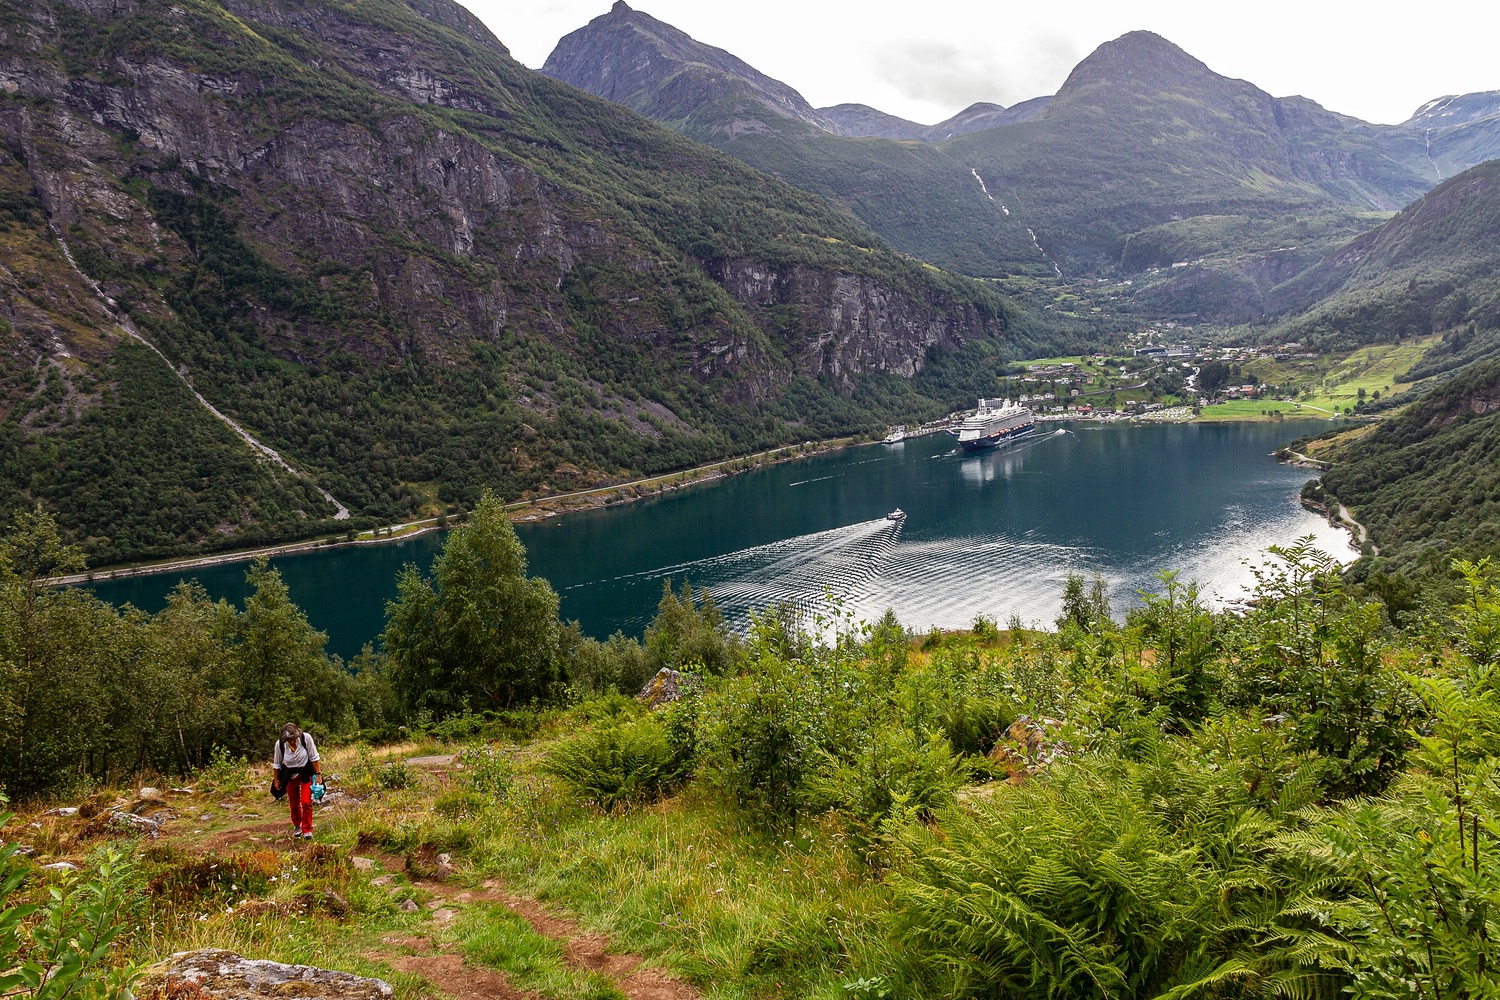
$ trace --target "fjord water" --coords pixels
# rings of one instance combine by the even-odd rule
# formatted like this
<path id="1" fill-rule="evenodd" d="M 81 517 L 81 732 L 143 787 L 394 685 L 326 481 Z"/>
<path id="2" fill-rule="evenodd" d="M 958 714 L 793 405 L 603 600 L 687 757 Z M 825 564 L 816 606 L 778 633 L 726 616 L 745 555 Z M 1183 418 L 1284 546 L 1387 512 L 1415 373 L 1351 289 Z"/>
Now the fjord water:
<path id="1" fill-rule="evenodd" d="M 1290 423 L 1149 425 L 1041 424 L 1035 437 L 1007 450 L 963 456 L 946 434 L 842 450 L 677 491 L 646 501 L 517 525 L 534 574 L 548 578 L 560 595 L 562 613 L 599 638 L 619 629 L 638 636 L 653 616 L 664 579 L 709 587 L 733 623 L 744 624 L 750 611 L 784 600 L 815 602 L 830 594 L 857 617 L 872 620 L 891 606 L 909 628 L 968 626 L 978 614 L 1050 624 L 1068 571 L 1104 577 L 1117 611 L 1138 601 L 1137 591 L 1155 589 L 1158 570 L 1179 569 L 1182 580 L 1197 579 L 1213 601 L 1235 600 L 1267 546 L 1313 534 L 1319 546 L 1345 560 L 1354 557 L 1345 533 L 1299 507 L 1296 495 L 1310 473 L 1278 463 L 1269 455 L 1279 444 L 1325 425 Z M 329 650 L 349 658 L 381 631 L 397 572 L 408 561 L 426 568 L 443 543 L 441 534 L 429 534 L 404 542 L 291 555 L 273 561 L 313 624 L 329 633 Z M 96 583 L 93 589 L 106 600 L 156 611 L 181 577 L 169 574 Z M 193 571 L 210 595 L 243 599 L 244 563 Z M 899 523 L 884 516 L 898 506 L 909 515 Z"/>

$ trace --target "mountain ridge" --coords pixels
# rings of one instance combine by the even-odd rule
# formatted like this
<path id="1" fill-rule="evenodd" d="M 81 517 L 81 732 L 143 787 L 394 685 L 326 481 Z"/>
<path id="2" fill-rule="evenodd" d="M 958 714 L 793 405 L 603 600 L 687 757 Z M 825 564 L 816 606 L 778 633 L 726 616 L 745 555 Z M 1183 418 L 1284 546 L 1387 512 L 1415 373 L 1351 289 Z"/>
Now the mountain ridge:
<path id="1" fill-rule="evenodd" d="M 132 343 L 112 322 L 106 296 L 202 395 L 350 507 L 352 528 L 470 503 L 485 486 L 512 497 L 603 482 L 744 452 L 764 442 L 806 439 L 945 411 L 994 381 L 994 366 L 1038 330 L 993 290 L 902 258 L 838 209 L 633 114 L 520 66 L 476 19 L 448 0 L 370 0 L 358 5 L 261 0 L 30 0 L 0 11 L 0 236 L 9 258 L 0 279 L 0 507 L 47 505 L 97 563 L 299 537 L 332 527 L 332 511 L 308 484 L 277 475 L 201 408 L 160 359 Z"/>
<path id="2" fill-rule="evenodd" d="M 1304 97 L 1276 98 L 1246 81 L 1225 77 L 1158 34 L 1136 30 L 1104 43 L 1075 67 L 1057 94 L 1007 109 L 979 104 L 936 126 L 923 126 L 863 105 L 837 105 L 791 121 L 764 102 L 748 117 L 702 92 L 689 113 L 663 122 L 845 206 L 898 248 L 969 274 L 1048 276 L 1055 265 L 1069 275 L 1138 274 L 1138 261 L 1158 259 L 1127 248 L 1132 235 L 1202 219 L 1165 241 L 1183 254 L 1156 266 L 1209 256 L 1213 247 L 1228 248 L 1206 286 L 1201 271 L 1164 280 L 1159 298 L 1164 302 L 1195 281 L 1200 317 L 1242 321 L 1263 316 L 1270 290 L 1373 221 L 1367 213 L 1396 211 L 1459 166 L 1500 153 L 1500 124 L 1492 138 L 1483 94 L 1447 137 L 1432 141 L 1412 123 L 1380 127 L 1331 111 Z M 584 28 L 566 38 L 572 64 L 632 64 L 635 56 Z M 1310 225 L 1290 256 L 1278 235 L 1289 214 Z M 878 141 L 930 144 L 948 162 L 871 144 Z M 562 61 L 548 58 L 554 72 L 590 90 L 589 75 L 561 71 Z M 952 191 L 941 199 L 913 199 L 912 188 Z M 866 137 L 864 146 L 840 141 L 831 132 Z M 985 190 L 963 191 L 965 176 L 981 180 Z M 950 233 L 948 245 L 935 245 L 927 233 Z M 678 89 L 687 75 L 662 74 Z"/>

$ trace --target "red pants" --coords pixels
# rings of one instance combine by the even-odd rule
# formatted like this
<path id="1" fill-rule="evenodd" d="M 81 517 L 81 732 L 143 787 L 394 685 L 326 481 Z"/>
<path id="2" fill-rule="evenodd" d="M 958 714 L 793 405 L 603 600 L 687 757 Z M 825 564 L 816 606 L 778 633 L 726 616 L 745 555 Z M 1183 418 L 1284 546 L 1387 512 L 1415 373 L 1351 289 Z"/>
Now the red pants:
<path id="1" fill-rule="evenodd" d="M 313 808 L 311 797 L 311 781 L 293 777 L 287 781 L 287 799 L 289 803 L 292 824 L 304 833 L 311 833 L 313 828 L 312 824 Z"/>

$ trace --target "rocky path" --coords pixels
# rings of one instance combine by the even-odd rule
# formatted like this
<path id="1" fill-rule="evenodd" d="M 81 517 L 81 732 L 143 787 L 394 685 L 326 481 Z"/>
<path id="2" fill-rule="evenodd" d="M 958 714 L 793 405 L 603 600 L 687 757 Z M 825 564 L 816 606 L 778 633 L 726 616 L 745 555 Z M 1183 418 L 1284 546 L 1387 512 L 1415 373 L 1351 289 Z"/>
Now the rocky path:
<path id="1" fill-rule="evenodd" d="M 416 928 L 387 934 L 359 954 L 397 971 L 421 976 L 452 1000 L 545 1000 L 541 995 L 518 987 L 503 971 L 466 961 L 461 951 L 463 941 L 450 931 L 465 913 L 497 908 L 521 918 L 539 935 L 557 943 L 565 966 L 598 982 L 601 977 L 627 1000 L 702 1000 L 698 990 L 661 969 L 647 965 L 643 956 L 615 951 L 609 936 L 585 929 L 575 919 L 538 900 L 512 891 L 498 879 L 465 886 L 461 872 L 446 853 L 399 858 L 372 847 L 344 856 L 357 878 L 402 899 L 401 910 L 428 914 Z M 269 849 L 345 853 L 326 844 L 302 845 L 289 840 L 283 805 L 259 798 L 259 783 L 226 799 L 188 788 L 142 789 L 130 803 L 119 803 L 119 817 L 155 824 L 150 831 L 119 828 L 122 833 L 142 832 L 204 855 Z M 424 782 L 445 783 L 455 755 L 441 754 L 405 758 L 405 764 L 427 773 Z M 76 826 L 84 821 L 76 807 L 44 813 L 48 823 Z M 332 806 L 319 812 L 319 817 L 362 807 L 360 802 L 334 790 Z"/>

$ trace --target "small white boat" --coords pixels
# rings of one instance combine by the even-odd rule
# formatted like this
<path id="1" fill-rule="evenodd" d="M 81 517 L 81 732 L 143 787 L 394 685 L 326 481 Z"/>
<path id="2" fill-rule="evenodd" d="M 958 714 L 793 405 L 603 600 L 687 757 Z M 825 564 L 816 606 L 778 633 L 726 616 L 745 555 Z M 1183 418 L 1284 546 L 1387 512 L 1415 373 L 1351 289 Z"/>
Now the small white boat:
<path id="1" fill-rule="evenodd" d="M 906 513 L 899 508 L 897 508 L 886 515 L 885 519 L 889 521 L 901 521 L 906 517 Z"/>
<path id="2" fill-rule="evenodd" d="M 903 424 L 892 427 L 882 442 L 886 444 L 894 444 L 904 441 L 906 434 L 906 428 Z"/>

